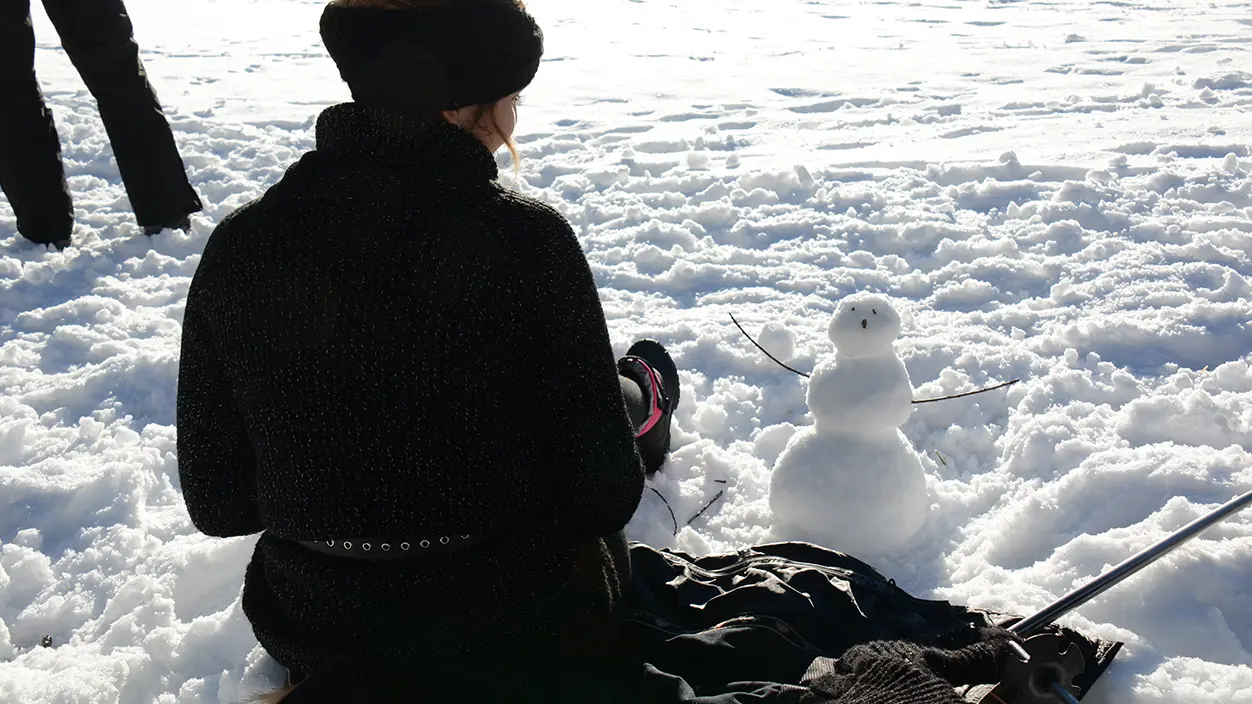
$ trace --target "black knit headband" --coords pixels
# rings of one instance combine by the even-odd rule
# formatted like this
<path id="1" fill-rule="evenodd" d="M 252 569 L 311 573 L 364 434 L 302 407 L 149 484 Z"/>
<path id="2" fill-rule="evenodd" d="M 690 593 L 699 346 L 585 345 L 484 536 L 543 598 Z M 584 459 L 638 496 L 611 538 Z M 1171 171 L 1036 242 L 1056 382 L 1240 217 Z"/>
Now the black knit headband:
<path id="1" fill-rule="evenodd" d="M 488 0 L 450 7 L 444 6 L 394 10 L 371 8 L 350 8 L 335 4 L 327 5 L 320 22 L 321 36 L 356 102 L 403 112 L 429 112 L 495 102 L 525 88 L 535 77 L 543 51 L 543 36 L 533 17 L 511 0 Z"/>

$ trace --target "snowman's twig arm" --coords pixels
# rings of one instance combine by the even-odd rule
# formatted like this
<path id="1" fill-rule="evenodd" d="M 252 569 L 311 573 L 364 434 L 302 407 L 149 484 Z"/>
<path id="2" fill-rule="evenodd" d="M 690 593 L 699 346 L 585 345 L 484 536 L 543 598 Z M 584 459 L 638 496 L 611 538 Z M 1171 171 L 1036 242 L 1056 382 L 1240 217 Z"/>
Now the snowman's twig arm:
<path id="1" fill-rule="evenodd" d="M 929 403 L 946 400 L 956 399 L 983 393 L 1009 386 L 1020 382 L 1020 378 L 1009 381 L 985 388 L 953 395 L 912 401 L 913 404 Z"/>
<path id="2" fill-rule="evenodd" d="M 957 399 L 978 394 L 984 393 L 1006 387 L 1020 382 L 1020 378 L 985 388 L 953 395 L 912 401 L 913 404 L 933 403 L 939 401 Z M 780 361 L 754 339 L 739 323 L 732 313 L 730 316 L 732 321 L 744 336 L 771 360 L 786 369 L 806 378 L 810 378 L 811 375 L 795 369 Z"/>
<path id="3" fill-rule="evenodd" d="M 729 315 L 742 334 L 770 359 L 787 370 L 809 379 L 810 375 L 795 369 L 782 362 L 776 358 L 768 351 L 764 348 L 749 334 L 744 329 L 735 318 L 733 314 Z"/>

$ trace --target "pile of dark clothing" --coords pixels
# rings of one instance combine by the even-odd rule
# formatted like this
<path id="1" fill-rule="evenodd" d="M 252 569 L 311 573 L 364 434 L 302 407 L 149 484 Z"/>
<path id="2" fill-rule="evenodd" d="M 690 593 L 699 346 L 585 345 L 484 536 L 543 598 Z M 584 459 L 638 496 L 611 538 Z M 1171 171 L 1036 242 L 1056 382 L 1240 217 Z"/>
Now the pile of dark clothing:
<path id="1" fill-rule="evenodd" d="M 624 629 L 610 636 L 621 647 L 594 663 L 532 659 L 521 653 L 501 654 L 516 664 L 519 677 L 487 681 L 461 675 L 447 679 L 366 666 L 318 673 L 298 686 L 283 704 L 354 701 L 395 702 L 576 702 L 583 704 L 953 704 L 966 701 L 962 686 L 996 683 L 1012 634 L 1005 629 L 1015 618 L 910 596 L 867 564 L 847 555 L 804 543 L 780 543 L 698 558 L 634 543 L 631 550 L 633 576 Z M 1089 638 L 1071 630 L 1052 627 L 1081 652 L 1085 671 L 1073 682 L 1084 694 L 1106 670 L 1122 644 Z"/>

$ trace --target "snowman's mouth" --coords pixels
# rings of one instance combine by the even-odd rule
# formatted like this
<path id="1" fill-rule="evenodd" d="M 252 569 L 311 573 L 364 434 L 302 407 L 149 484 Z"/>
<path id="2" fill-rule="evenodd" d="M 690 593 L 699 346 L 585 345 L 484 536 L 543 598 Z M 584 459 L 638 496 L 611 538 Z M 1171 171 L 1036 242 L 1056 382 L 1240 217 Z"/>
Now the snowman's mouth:
<path id="1" fill-rule="evenodd" d="M 862 329 L 866 329 L 868 324 L 868 322 L 866 318 L 861 321 L 861 325 Z"/>

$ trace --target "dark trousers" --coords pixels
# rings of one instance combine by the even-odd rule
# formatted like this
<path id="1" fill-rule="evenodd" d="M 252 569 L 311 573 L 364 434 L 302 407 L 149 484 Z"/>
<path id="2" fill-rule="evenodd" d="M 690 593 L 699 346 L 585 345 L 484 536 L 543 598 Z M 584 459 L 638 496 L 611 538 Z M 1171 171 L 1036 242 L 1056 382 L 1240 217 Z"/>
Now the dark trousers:
<path id="1" fill-rule="evenodd" d="M 619 381 L 630 419 L 636 429 L 642 428 L 649 417 L 650 412 L 638 383 L 630 378 L 619 374 Z"/>
<path id="2" fill-rule="evenodd" d="M 121 0 L 43 0 L 47 13 L 59 33 L 63 47 L 96 101 L 136 218 L 140 226 L 172 224 L 202 207 L 198 197 L 189 183 L 170 128 L 140 60 L 132 25 Z M 73 209 L 62 166 L 59 140 L 51 112 L 44 101 L 34 71 L 35 39 L 30 17 L 29 0 L 0 0 L 0 184 L 16 214 L 19 233 L 34 242 L 49 243 L 69 239 L 73 225 Z"/>
<path id="3" fill-rule="evenodd" d="M 638 382 L 619 374 L 619 380 L 630 418 L 636 428 L 640 428 L 648 418 L 650 410 L 647 406 Z M 631 565 L 624 531 L 603 542 L 612 557 L 610 561 L 618 574 L 628 578 L 631 573 Z M 304 680 L 310 673 L 297 667 L 287 667 L 286 688 Z M 311 698 L 307 701 L 333 701 L 329 697 L 325 699 Z M 597 560 L 589 559 L 589 563 L 598 564 Z M 305 701 L 302 697 L 295 701 Z"/>

